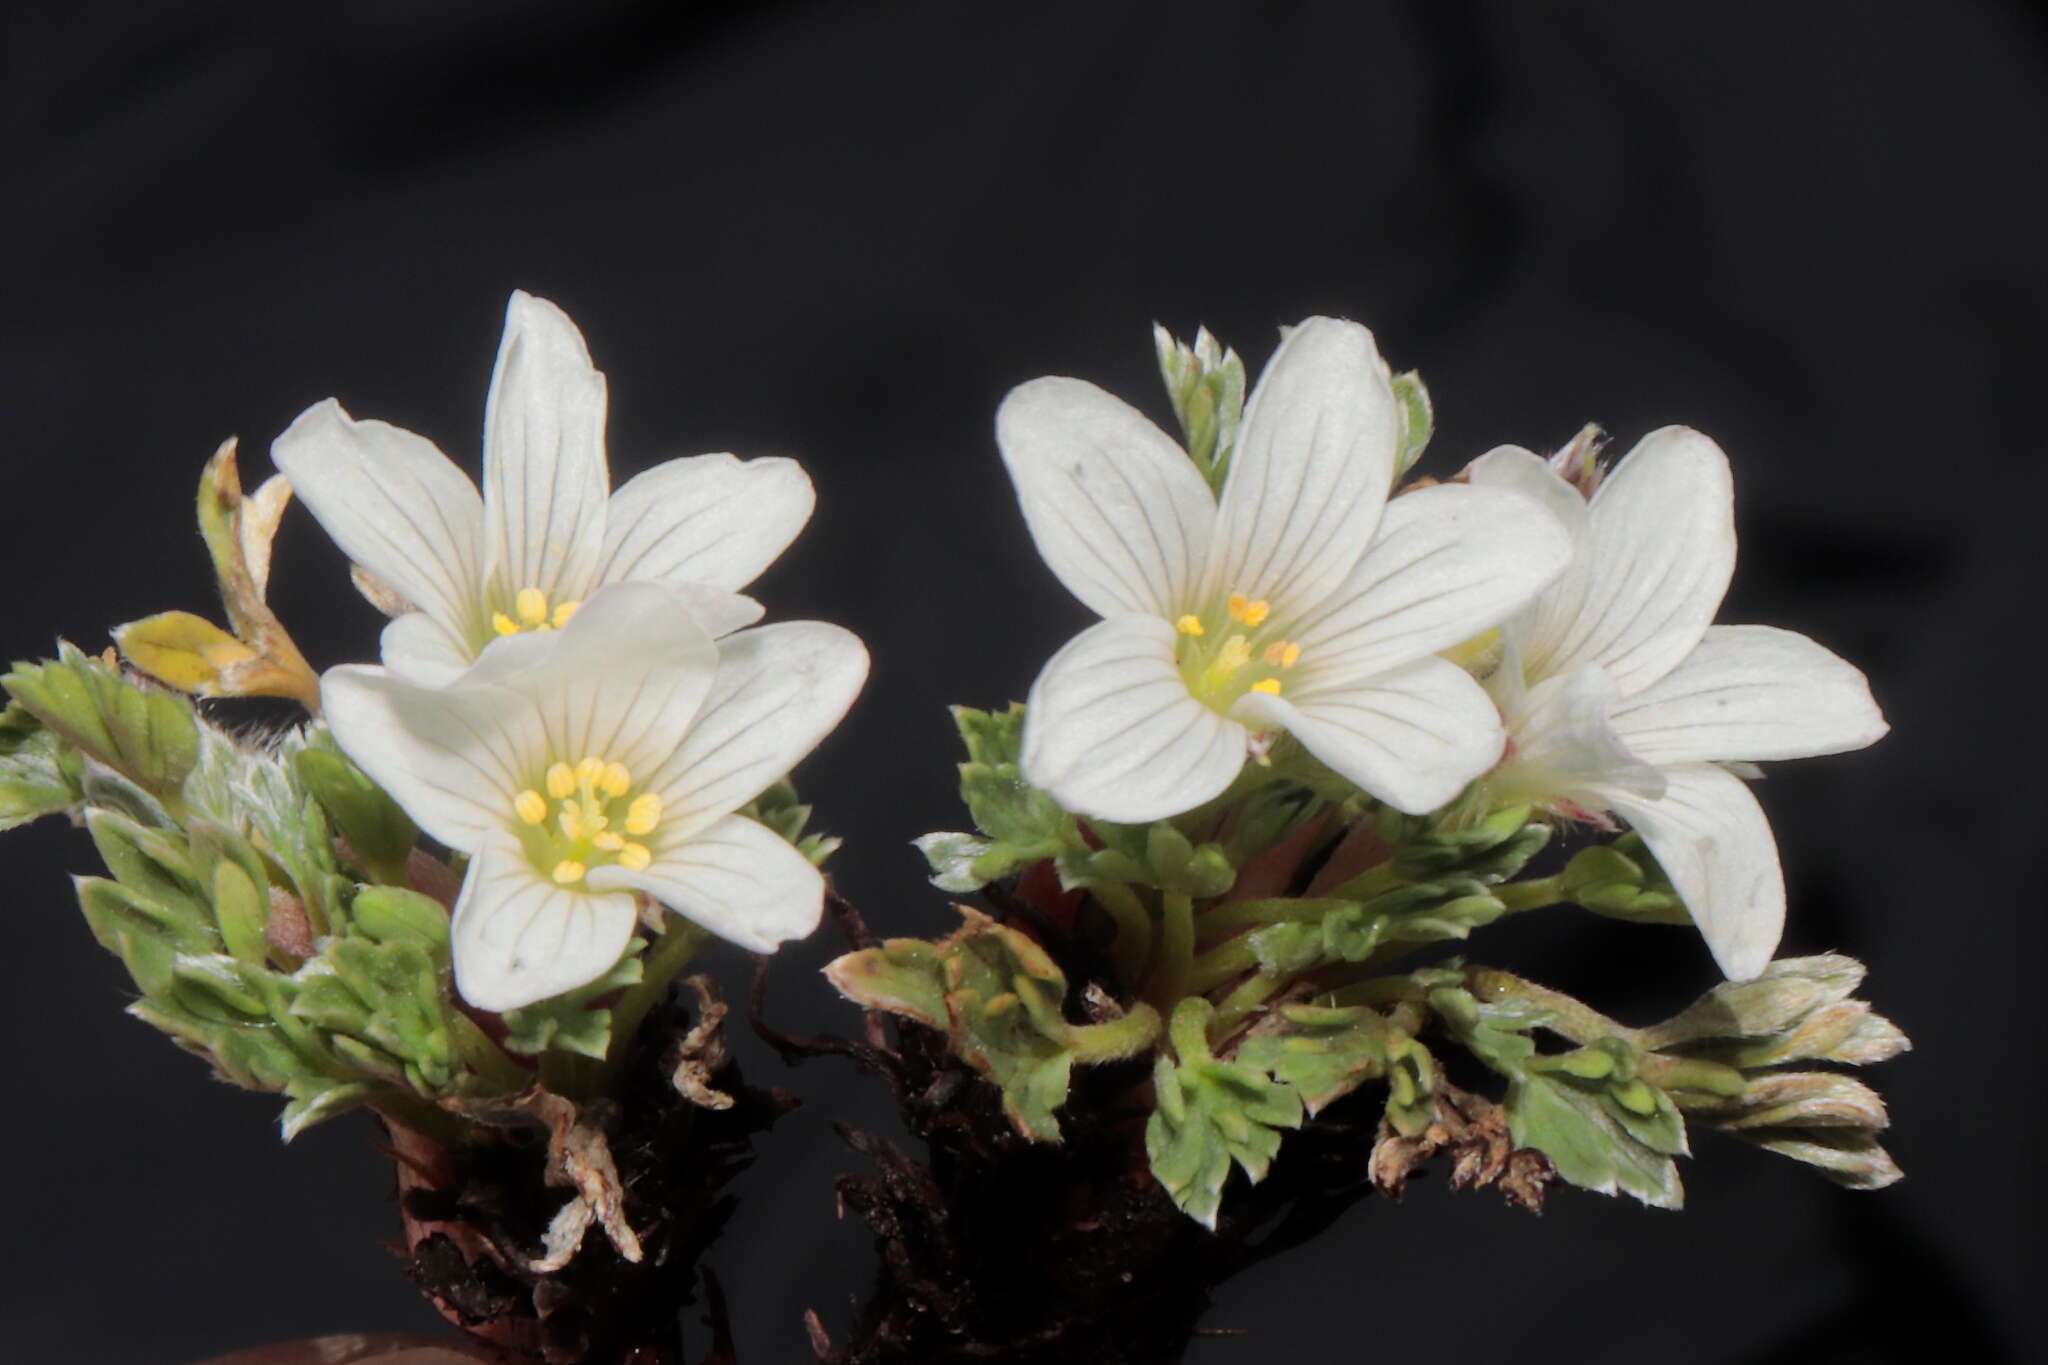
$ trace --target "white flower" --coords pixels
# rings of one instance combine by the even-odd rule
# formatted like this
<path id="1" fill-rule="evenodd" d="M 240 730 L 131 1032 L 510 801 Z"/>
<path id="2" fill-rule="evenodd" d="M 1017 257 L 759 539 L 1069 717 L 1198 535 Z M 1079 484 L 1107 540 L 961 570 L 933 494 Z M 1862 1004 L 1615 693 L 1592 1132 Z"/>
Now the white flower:
<path id="1" fill-rule="evenodd" d="M 1088 382 L 1043 378 L 1014 389 L 998 413 L 997 436 L 1038 550 L 1081 602 L 1105 617 L 1052 657 L 1030 692 L 1021 758 L 1025 777 L 1077 813 L 1114 821 L 1145 822 L 1191 809 L 1228 788 L 1257 735 L 1284 728 L 1326 765 L 1403 812 L 1437 808 L 1496 760 L 1505 740 L 1495 705 L 1467 673 L 1433 654 L 1497 623 L 1563 568 L 1570 543 L 1542 506 L 1497 490 L 1440 485 L 1387 500 L 1399 443 L 1399 417 L 1388 370 L 1363 326 L 1317 317 L 1293 329 L 1269 363 L 1247 407 L 1220 501 L 1179 446 L 1134 409 Z"/>
<path id="2" fill-rule="evenodd" d="M 552 302 L 514 292 L 487 402 L 482 491 L 427 439 L 379 421 L 356 421 L 332 398 L 307 409 L 273 445 L 273 461 L 350 559 L 403 598 L 381 640 L 385 665 L 421 682 L 450 681 L 497 637 L 557 628 L 602 584 L 640 580 L 710 585 L 728 592 L 691 603 L 716 635 L 759 619 L 759 605 L 731 595 L 765 569 L 798 534 L 813 510 L 814 492 L 801 467 L 784 457 L 741 461 L 726 453 L 683 458 L 655 466 L 611 493 L 604 443 L 606 386 L 573 322 Z"/>
<path id="3" fill-rule="evenodd" d="M 1768 963 L 1781 935 L 1786 897 L 1775 843 L 1762 811 L 1743 781 L 1724 765 L 1843 752 L 1871 744 L 1888 730 L 1860 671 L 1805 636 L 1764 626 L 1711 626 L 1732 574 L 1735 552 L 1731 479 L 1726 456 L 1712 440 L 1690 429 L 1669 426 L 1645 437 L 1587 501 L 1531 451 L 1504 447 L 1474 461 L 1469 476 L 1476 487 L 1518 491 L 1543 500 L 1572 532 L 1577 550 L 1568 571 L 1503 627 L 1503 658 L 1491 684 L 1513 735 L 1513 757 L 1490 782 L 1503 799 L 1537 799 L 1574 815 L 1620 814 L 1638 831 L 1678 890 L 1722 968 L 1732 980 L 1753 978 Z"/>
<path id="4" fill-rule="evenodd" d="M 755 952 L 811 931 L 822 912 L 821 875 L 778 835 L 732 812 L 787 772 L 839 721 L 866 677 L 867 655 L 855 636 L 815 621 L 774 624 L 713 640 L 664 584 L 632 583 L 604 589 L 557 632 L 522 634 L 499 642 L 458 680 L 442 688 L 419 685 L 380 667 L 348 666 L 329 671 L 322 682 L 324 712 L 341 747 L 435 839 L 472 857 L 451 926 L 457 986 L 472 1005 L 498 1011 L 519 1007 L 593 980 L 616 962 L 635 929 L 637 891 Z"/>

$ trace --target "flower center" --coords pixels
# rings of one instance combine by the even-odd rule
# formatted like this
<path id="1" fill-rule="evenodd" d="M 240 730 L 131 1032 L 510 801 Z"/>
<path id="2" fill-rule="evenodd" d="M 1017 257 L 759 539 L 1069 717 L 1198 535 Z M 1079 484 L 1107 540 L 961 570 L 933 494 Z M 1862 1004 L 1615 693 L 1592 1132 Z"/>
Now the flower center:
<path id="1" fill-rule="evenodd" d="M 558 629 L 567 624 L 580 605 L 580 601 L 572 600 L 551 604 L 546 594 L 536 587 L 528 586 L 515 593 L 511 614 L 501 610 L 493 613 L 491 619 L 492 628 L 498 636 Z"/>
<path id="2" fill-rule="evenodd" d="M 1231 593 L 1220 611 L 1184 614 L 1174 623 L 1179 635 L 1175 658 L 1192 694 L 1221 713 L 1250 690 L 1277 695 L 1283 691 L 1283 675 L 1301 660 L 1301 645 L 1281 637 L 1278 631 L 1265 629 L 1271 614 L 1271 604 L 1264 599 L 1254 600 L 1241 593 Z"/>
<path id="3" fill-rule="evenodd" d="M 523 846 L 536 867 L 560 886 L 580 885 L 591 868 L 617 864 L 638 872 L 651 864 L 652 852 L 642 840 L 656 830 L 662 815 L 662 797 L 651 791 L 636 792 L 633 776 L 624 764 L 591 754 L 572 765 L 557 761 L 547 769 L 539 786 L 520 791 L 511 801 Z"/>

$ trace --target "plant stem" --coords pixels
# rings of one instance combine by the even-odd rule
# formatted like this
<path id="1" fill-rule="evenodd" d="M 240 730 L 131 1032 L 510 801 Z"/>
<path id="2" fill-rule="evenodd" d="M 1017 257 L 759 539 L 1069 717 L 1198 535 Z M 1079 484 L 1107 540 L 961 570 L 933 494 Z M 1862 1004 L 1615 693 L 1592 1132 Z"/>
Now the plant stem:
<path id="1" fill-rule="evenodd" d="M 1203 994 L 1244 972 L 1257 968 L 1258 960 L 1247 935 L 1240 935 L 1202 953 L 1192 961 L 1186 987 L 1189 992 Z"/>
<path id="2" fill-rule="evenodd" d="M 644 955 L 641 980 L 624 991 L 612 1007 L 612 1026 L 602 1076 L 607 1087 L 615 1079 L 646 1014 L 662 998 L 679 972 L 711 938 L 712 934 L 679 915 L 672 915 Z"/>
<path id="3" fill-rule="evenodd" d="M 1199 931 L 1205 941 L 1215 941 L 1239 929 L 1263 926 L 1278 923 L 1319 921 L 1327 915 L 1352 906 L 1356 902 L 1338 898 L 1291 898 L 1282 897 L 1239 901 L 1217 906 L 1204 913 L 1198 922 Z"/>
<path id="4" fill-rule="evenodd" d="M 1188 993 L 1194 957 L 1195 932 L 1191 897 L 1186 892 L 1162 892 L 1162 923 L 1158 954 L 1145 992 L 1154 1005 L 1163 1012 L 1168 1011 Z"/>
<path id="5" fill-rule="evenodd" d="M 1280 973 L 1259 972 L 1243 980 L 1226 996 L 1218 1007 L 1212 1026 L 1212 1033 L 1219 1038 L 1228 1037 L 1245 1018 L 1255 1011 L 1286 984 L 1287 980 Z"/>
<path id="6" fill-rule="evenodd" d="M 1125 883 L 1105 882 L 1089 887 L 1090 894 L 1111 918 L 1115 927 L 1115 937 L 1111 947 L 1112 957 L 1122 982 L 1134 990 L 1143 979 L 1152 948 L 1151 915 L 1137 895 Z"/>
<path id="7" fill-rule="evenodd" d="M 1140 1002 L 1120 1018 L 1072 1027 L 1067 1036 L 1076 1061 L 1096 1063 L 1118 1060 L 1135 1055 L 1157 1041 L 1163 1027 L 1160 1015 L 1150 1005 Z"/>
<path id="8" fill-rule="evenodd" d="M 1747 1079 L 1738 1069 L 1726 1065 L 1697 1059 L 1667 1056 L 1653 1053 L 1641 1058 L 1641 1073 L 1645 1079 L 1665 1090 L 1685 1090 L 1726 1097 L 1740 1096 L 1747 1086 Z"/>
<path id="9" fill-rule="evenodd" d="M 494 1093 L 511 1094 L 525 1089 L 533 1080 L 533 1072 L 513 1060 L 460 1008 L 451 1008 L 446 1011 L 447 1025 L 451 1041 L 458 1055 L 483 1079 L 493 1087 Z"/>
<path id="10" fill-rule="evenodd" d="M 1466 988 L 1482 1001 L 1495 1001 L 1512 997 L 1535 1005 L 1549 1013 L 1542 1026 L 1584 1046 L 1608 1037 L 1619 1037 L 1634 1044 L 1636 1032 L 1567 995 L 1542 987 L 1506 972 L 1487 968 L 1469 967 L 1465 970 Z"/>

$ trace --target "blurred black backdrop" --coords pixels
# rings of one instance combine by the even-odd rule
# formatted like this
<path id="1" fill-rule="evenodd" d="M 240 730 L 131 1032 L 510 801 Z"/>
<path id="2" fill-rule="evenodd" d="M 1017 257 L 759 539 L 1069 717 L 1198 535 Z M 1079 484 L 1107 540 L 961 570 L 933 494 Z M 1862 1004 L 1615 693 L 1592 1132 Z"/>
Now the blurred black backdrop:
<path id="1" fill-rule="evenodd" d="M 4 25 L 0 573 L 12 657 L 166 607 L 212 608 L 188 493 L 216 441 L 239 432 L 252 478 L 271 435 L 323 396 L 426 433 L 472 469 L 504 295 L 518 285 L 563 303 L 611 378 L 614 476 L 704 449 L 803 457 L 821 493 L 816 522 L 757 589 L 775 615 L 844 622 L 877 658 L 867 698 L 798 777 L 848 846 L 834 865 L 843 887 L 884 930 L 929 933 L 947 918 L 907 839 L 957 825 L 947 702 L 1005 702 L 1086 617 L 1035 559 L 994 453 L 989 421 L 1009 385 L 1050 371 L 1085 375 L 1163 415 L 1147 326 L 1212 327 L 1259 365 L 1283 322 L 1331 311 L 1371 324 L 1396 367 L 1420 367 L 1439 404 L 1434 473 L 1504 440 L 1545 446 L 1598 419 L 1623 442 L 1672 420 L 1716 435 L 1736 462 L 1742 556 L 1727 616 L 1806 630 L 1866 667 L 1896 732 L 1869 754 L 1776 767 L 1764 789 L 1794 890 L 1787 950 L 1846 949 L 1872 964 L 1868 993 L 1919 1045 L 1880 1073 L 1906 1184 L 1850 1195 L 1768 1154 L 1703 1138 L 1679 1216 L 1564 1191 L 1540 1221 L 1436 1187 L 1356 1208 L 1323 1240 L 1228 1287 L 1192 1361 L 1488 1355 L 1598 1362 L 1894 1360 L 1932 1348 L 1989 1361 L 2032 1356 L 2040 1128 L 2032 1120 L 2042 905 L 2032 885 L 2042 754 L 2028 650 L 2040 601 L 2044 475 L 2030 414 L 2044 354 L 2048 25 L 2016 4 L 1371 5 L 439 3 L 9 7 Z M 64 873 L 90 865 L 82 837 L 45 825 L 7 836 L 5 1245 L 0 1356 L 163 1365 L 286 1335 L 430 1323 L 380 1244 L 396 1230 L 385 1165 L 353 1119 L 280 1146 L 271 1100 L 230 1091 L 121 1011 L 125 984 L 70 907 Z M 735 1303 L 744 1361 L 806 1360 L 801 1310 L 839 1325 L 870 1270 L 865 1236 L 833 1216 L 831 1115 L 886 1127 L 882 1097 L 828 1062 L 787 1074 L 752 1047 L 753 1075 L 801 1089 L 808 1106 L 768 1139 L 716 1261 Z M 1502 932 L 1491 955 L 1641 1020 L 1714 979 L 1692 935 L 1557 913 Z M 273 596 L 317 664 L 370 655 L 378 622 L 303 514 L 287 522 Z M 778 967 L 778 1010 L 806 1029 L 852 1023 L 809 973 L 834 947 L 823 934 Z"/>

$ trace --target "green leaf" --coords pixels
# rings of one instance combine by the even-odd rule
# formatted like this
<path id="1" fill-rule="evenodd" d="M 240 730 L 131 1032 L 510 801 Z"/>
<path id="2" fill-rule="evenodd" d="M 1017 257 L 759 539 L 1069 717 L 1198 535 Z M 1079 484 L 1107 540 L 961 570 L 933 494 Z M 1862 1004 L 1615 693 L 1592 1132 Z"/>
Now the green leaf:
<path id="1" fill-rule="evenodd" d="M 880 946 L 843 955 L 826 966 L 823 972 L 842 995 L 865 1008 L 897 1014 L 942 1031 L 950 1029 L 950 1015 L 945 1001 L 946 985 L 940 961 L 940 948 L 922 940 L 901 938 L 884 941 Z"/>
<path id="2" fill-rule="evenodd" d="M 297 988 L 289 1013 L 331 1034 L 336 1051 L 355 1058 L 360 1051 L 348 1042 L 371 1046 L 413 1070 L 406 1082 L 429 1093 L 446 1092 L 456 1082 L 457 1062 L 445 1017 L 440 969 L 424 945 L 408 938 L 382 944 L 360 937 L 332 937 L 323 941 L 319 955 L 307 961 L 292 978 Z M 391 1079 L 386 1068 L 379 1078 Z"/>
<path id="3" fill-rule="evenodd" d="M 288 1142 L 307 1129 L 355 1108 L 376 1093 L 377 1086 L 363 1081 L 345 1081 L 325 1076 L 296 1076 L 286 1083 L 290 1098 L 280 1118 L 282 1138 Z"/>
<path id="4" fill-rule="evenodd" d="M 1562 1178 L 1579 1187 L 1606 1194 L 1627 1193 L 1652 1206 L 1675 1209 L 1683 1205 L 1682 1189 L 1672 1157 L 1638 1141 L 1602 1097 L 1540 1073 L 1527 1071 L 1511 1078 L 1506 1103 L 1512 1140 L 1518 1146 L 1543 1151 Z"/>
<path id="5" fill-rule="evenodd" d="M 48 815 L 65 813 L 75 805 L 80 797 L 72 776 L 67 773 L 59 738 L 17 702 L 0 711 L 0 832 Z"/>
<path id="6" fill-rule="evenodd" d="M 1233 1163 L 1254 1183 L 1263 1180 L 1280 1147 L 1282 1129 L 1298 1128 L 1303 1120 L 1303 1100 L 1294 1088 L 1251 1064 L 1216 1059 L 1201 1041 L 1212 1007 L 1199 997 L 1180 1002 L 1171 1029 L 1180 1055 L 1177 1064 L 1162 1053 L 1154 1063 L 1156 1106 L 1146 1125 L 1146 1147 L 1153 1174 L 1181 1210 L 1213 1230 L 1216 1225 L 1225 1181 Z"/>
<path id="7" fill-rule="evenodd" d="M 0 683 L 12 697 L 65 742 L 118 771 L 159 797 L 175 795 L 198 758 L 198 725 L 188 700 L 156 686 L 143 687 L 126 677 L 119 670 L 60 641 L 58 660 L 35 664 L 19 663 Z"/>
<path id="8" fill-rule="evenodd" d="M 1393 376 L 1392 387 L 1399 411 L 1400 443 L 1394 474 L 1396 484 L 1418 462 L 1433 434 L 1433 406 L 1427 389 L 1418 372 L 1408 371 Z"/>
<path id="9" fill-rule="evenodd" d="M 933 874 L 930 880 L 939 889 L 955 894 L 969 894 L 979 890 L 989 879 L 975 874 L 976 862 L 990 853 L 994 847 L 988 840 L 962 832 L 933 832 L 912 841 L 924 856 Z"/>
<path id="10" fill-rule="evenodd" d="M 348 915 L 355 932 L 380 943 L 413 942 L 426 949 L 438 962 L 446 959 L 449 940 L 450 918 L 448 910 L 432 897 L 404 888 L 376 885 L 361 885 L 349 903 Z"/>
<path id="11" fill-rule="evenodd" d="M 836 836 L 803 833 L 812 814 L 812 806 L 800 802 L 795 786 L 785 777 L 773 784 L 736 813 L 758 822 L 785 840 L 815 866 L 821 866 L 843 841 Z"/>
<path id="12" fill-rule="evenodd" d="M 1308 1114 L 1312 1116 L 1367 1081 L 1377 1079 L 1387 1072 L 1389 1035 L 1387 1021 L 1376 1011 L 1364 1007 L 1338 1008 L 1288 1004 L 1269 1014 L 1238 1047 L 1235 1060 L 1271 1074 L 1275 1079 L 1292 1087 L 1301 1097 Z"/>
<path id="13" fill-rule="evenodd" d="M 605 974 L 585 985 L 520 1009 L 506 1012 L 503 1017 L 507 1031 L 503 1044 L 508 1051 L 531 1056 L 550 1050 L 572 1053 L 603 1061 L 611 1045 L 612 1011 L 595 1003 L 644 979 L 642 955 L 647 940 L 635 937 L 621 957 Z"/>

